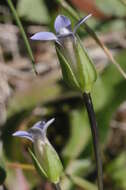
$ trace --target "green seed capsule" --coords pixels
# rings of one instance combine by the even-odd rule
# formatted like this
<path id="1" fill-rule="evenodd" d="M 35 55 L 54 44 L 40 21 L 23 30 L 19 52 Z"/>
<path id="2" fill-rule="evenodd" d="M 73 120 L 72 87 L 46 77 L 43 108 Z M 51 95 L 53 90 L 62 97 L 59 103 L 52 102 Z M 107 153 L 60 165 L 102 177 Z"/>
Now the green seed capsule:
<path id="1" fill-rule="evenodd" d="M 56 44 L 56 50 L 60 64 L 64 81 L 65 81 L 68 86 L 77 91 L 79 91 L 83 93 L 85 92 L 88 93 L 90 92 L 97 78 L 97 73 L 94 65 L 91 60 L 86 51 L 82 45 L 80 40 L 79 37 L 74 37 L 73 42 L 73 56 L 75 59 L 75 63 L 72 63 L 69 55 L 69 51 L 67 51 L 67 47 L 58 47 L 60 46 Z"/>
<path id="2" fill-rule="evenodd" d="M 44 142 L 40 139 L 36 140 L 34 143 L 34 147 L 35 155 L 38 161 L 45 173 L 50 182 L 57 184 L 55 183 L 58 183 L 60 178 L 62 174 L 63 169 L 62 164 L 59 157 L 57 153 L 50 143 L 49 142 L 47 138 L 46 138 Z"/>
<path id="3" fill-rule="evenodd" d="M 95 81 L 96 81 L 97 77 L 97 73 L 95 67 L 83 46 L 82 45 L 80 40 L 78 36 L 74 45 L 75 54 L 77 66 L 77 73 L 76 71 L 77 80 L 79 84 L 80 88 L 82 92 L 83 94 L 83 92 L 90 93 Z"/>

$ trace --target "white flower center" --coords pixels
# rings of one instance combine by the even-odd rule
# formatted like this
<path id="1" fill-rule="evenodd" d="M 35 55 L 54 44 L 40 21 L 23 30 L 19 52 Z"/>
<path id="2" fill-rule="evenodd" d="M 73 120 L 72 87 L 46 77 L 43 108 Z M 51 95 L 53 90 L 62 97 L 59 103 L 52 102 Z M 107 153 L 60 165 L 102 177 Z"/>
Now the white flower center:
<path id="1" fill-rule="evenodd" d="M 59 32 L 60 35 L 69 34 L 71 32 L 66 28 L 61 28 Z"/>

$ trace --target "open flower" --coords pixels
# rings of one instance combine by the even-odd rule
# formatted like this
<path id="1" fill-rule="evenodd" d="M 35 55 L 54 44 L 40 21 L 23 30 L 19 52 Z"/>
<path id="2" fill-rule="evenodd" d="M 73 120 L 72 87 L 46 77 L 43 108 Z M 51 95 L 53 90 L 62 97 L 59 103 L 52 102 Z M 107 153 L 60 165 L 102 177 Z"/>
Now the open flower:
<path id="1" fill-rule="evenodd" d="M 55 43 L 56 50 L 59 61 L 61 67 L 63 78 L 67 85 L 71 88 L 82 93 L 86 92 L 87 93 L 91 92 L 92 88 L 93 85 L 97 78 L 97 75 L 95 67 L 92 61 L 88 55 L 86 51 L 82 45 L 79 36 L 77 36 L 76 32 L 80 25 L 84 23 L 87 19 L 91 17 L 91 13 L 89 15 L 85 17 L 78 21 L 73 30 L 71 28 L 71 22 L 66 16 L 62 15 L 57 16 L 54 25 L 56 32 L 56 34 L 55 34 L 51 32 L 39 32 L 35 34 L 30 38 L 33 40 L 50 41 L 54 41 Z M 71 44 L 73 46 L 69 49 L 66 42 L 68 42 L 68 37 Z M 72 49 L 72 53 L 71 55 L 71 51 Z"/>
<path id="2" fill-rule="evenodd" d="M 59 15 L 57 16 L 55 21 L 54 26 L 56 33 L 57 34 L 55 34 L 51 32 L 39 32 L 35 34 L 31 37 L 32 40 L 36 40 L 49 41 L 54 41 L 59 44 L 61 44 L 62 40 L 62 38 L 68 37 L 71 36 L 75 37 L 75 34 L 77 30 L 80 26 L 82 24 L 89 18 L 91 17 L 91 14 L 89 14 L 89 15 L 85 17 L 78 21 L 76 25 L 75 24 L 74 28 L 72 32 L 71 25 L 71 21 L 67 17 L 63 15 Z"/>
<path id="3" fill-rule="evenodd" d="M 41 169 L 45 177 L 49 179 L 50 181 L 57 184 L 61 176 L 63 167 L 59 157 L 55 150 L 50 143 L 46 135 L 47 131 L 47 129 L 54 121 L 54 119 L 50 119 L 49 121 L 45 122 L 40 121 L 38 122 L 31 128 L 27 131 L 18 131 L 13 134 L 13 136 L 24 138 L 25 138 L 33 142 L 33 146 L 35 154 L 35 158 L 34 161 L 37 160 L 37 161 L 35 164 L 39 163 L 37 167 L 41 167 Z"/>
<path id="4" fill-rule="evenodd" d="M 13 134 L 13 136 L 22 137 L 20 138 L 25 138 L 33 142 L 34 142 L 40 138 L 41 139 L 44 141 L 46 141 L 46 137 L 47 129 L 54 121 L 54 118 L 46 122 L 44 121 L 40 121 L 33 125 L 34 126 L 27 131 L 18 131 Z"/>

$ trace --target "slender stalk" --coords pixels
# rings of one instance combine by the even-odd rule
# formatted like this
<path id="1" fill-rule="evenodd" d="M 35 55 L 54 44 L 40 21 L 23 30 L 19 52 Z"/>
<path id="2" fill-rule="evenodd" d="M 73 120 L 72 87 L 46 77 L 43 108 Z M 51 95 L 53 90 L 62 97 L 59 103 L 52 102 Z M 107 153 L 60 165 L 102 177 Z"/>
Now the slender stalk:
<path id="1" fill-rule="evenodd" d="M 84 93 L 83 96 L 84 102 L 87 110 L 90 123 L 91 129 L 93 140 L 94 151 L 95 155 L 96 163 L 97 170 L 98 182 L 98 188 L 99 190 L 103 190 L 103 177 L 102 166 L 102 162 L 100 152 L 99 140 L 98 135 L 98 131 L 96 119 L 94 110 L 91 97 L 90 94 Z"/>
<path id="2" fill-rule="evenodd" d="M 56 184 L 55 185 L 56 190 L 61 190 L 60 184 L 58 183 Z"/>
<path id="3" fill-rule="evenodd" d="M 6 0 L 11 11 L 20 30 L 22 36 L 24 40 L 25 45 L 30 59 L 31 60 L 34 72 L 37 74 L 36 68 L 35 67 L 35 63 L 31 47 L 30 46 L 30 45 L 25 32 L 21 22 L 14 6 L 11 0 Z"/>

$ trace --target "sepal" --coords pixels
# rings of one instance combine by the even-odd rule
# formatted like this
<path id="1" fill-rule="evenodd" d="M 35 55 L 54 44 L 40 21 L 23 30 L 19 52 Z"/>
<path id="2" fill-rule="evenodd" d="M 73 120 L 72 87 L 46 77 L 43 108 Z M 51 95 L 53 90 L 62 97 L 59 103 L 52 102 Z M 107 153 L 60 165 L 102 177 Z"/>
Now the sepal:
<path id="1" fill-rule="evenodd" d="M 64 55 L 64 54 L 61 49 L 61 48 L 58 47 L 56 43 L 56 50 L 59 61 L 61 67 L 63 78 L 66 84 L 71 88 L 75 90 L 79 90 L 79 85 L 76 79 L 76 77 L 70 66 L 70 64 L 67 59 Z"/>
<path id="2" fill-rule="evenodd" d="M 75 44 L 74 42 L 74 47 L 76 60 L 77 68 L 76 77 L 80 87 L 82 93 L 87 92 L 85 93 L 90 93 L 95 82 L 97 78 L 97 74 L 95 66 L 92 61 L 84 47 L 82 45 L 79 37 L 77 37 Z"/>

